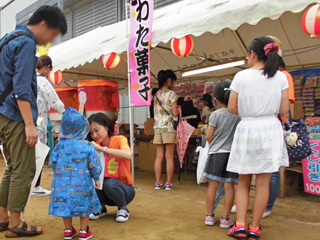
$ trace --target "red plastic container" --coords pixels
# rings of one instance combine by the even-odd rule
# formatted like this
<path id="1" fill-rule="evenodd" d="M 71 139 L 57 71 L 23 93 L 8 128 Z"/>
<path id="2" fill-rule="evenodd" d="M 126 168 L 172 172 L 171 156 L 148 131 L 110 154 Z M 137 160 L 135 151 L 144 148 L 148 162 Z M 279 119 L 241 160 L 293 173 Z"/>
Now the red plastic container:
<path id="1" fill-rule="evenodd" d="M 60 99 L 64 104 L 66 109 L 69 107 L 71 107 L 75 109 L 78 109 L 78 91 L 77 87 L 63 86 L 57 86 L 59 87 L 54 87 L 54 88 L 58 95 Z M 49 112 L 51 121 L 52 120 L 61 120 L 61 115 L 56 112 L 53 108 L 50 108 Z"/>
<path id="2" fill-rule="evenodd" d="M 78 89 L 81 94 L 82 91 L 86 93 L 86 101 L 84 105 L 85 112 L 85 116 L 88 117 L 93 114 L 98 112 L 102 112 L 106 114 L 111 120 L 117 120 L 117 113 L 119 106 L 119 96 L 118 83 L 113 81 L 96 79 L 92 80 L 78 81 Z M 79 104 L 81 104 L 82 99 L 79 99 Z"/>

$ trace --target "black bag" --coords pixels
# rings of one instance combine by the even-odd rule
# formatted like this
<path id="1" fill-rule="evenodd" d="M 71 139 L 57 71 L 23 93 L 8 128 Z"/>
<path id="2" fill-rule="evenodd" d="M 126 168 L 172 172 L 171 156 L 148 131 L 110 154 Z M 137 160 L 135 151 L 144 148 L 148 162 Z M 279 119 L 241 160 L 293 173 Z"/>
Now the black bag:
<path id="1" fill-rule="evenodd" d="M 303 119 L 299 119 L 293 121 L 291 112 L 289 110 L 289 122 L 284 123 L 284 130 L 286 131 L 285 136 L 285 141 L 287 148 L 290 162 L 291 161 L 299 161 L 311 155 L 311 148 L 309 140 L 309 133 L 308 133 L 306 125 Z"/>
<path id="2" fill-rule="evenodd" d="M 161 102 L 157 96 L 158 95 L 155 95 L 160 105 L 165 112 L 168 116 L 172 116 L 173 118 L 174 119 L 174 115 L 173 117 L 163 106 Z M 173 121 L 173 126 L 176 131 L 177 129 L 177 127 L 179 123 L 179 118 L 178 116 L 178 120 L 174 120 Z"/>
<path id="3" fill-rule="evenodd" d="M 31 38 L 31 36 L 26 32 L 25 32 L 22 31 L 11 34 L 0 46 L 0 54 L 4 46 L 14 39 L 20 36 L 26 36 Z M 13 81 L 11 81 L 7 87 L 5 89 L 0 96 L 0 107 L 2 104 L 8 96 L 13 90 Z M 1 38 L 0 42 L 2 40 Z"/>

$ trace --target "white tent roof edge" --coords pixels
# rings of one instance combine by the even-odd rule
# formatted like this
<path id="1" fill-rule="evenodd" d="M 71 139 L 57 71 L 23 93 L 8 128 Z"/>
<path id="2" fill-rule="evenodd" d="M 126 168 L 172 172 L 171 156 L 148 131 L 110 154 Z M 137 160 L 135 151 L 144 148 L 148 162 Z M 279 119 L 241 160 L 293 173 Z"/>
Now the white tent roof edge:
<path id="1" fill-rule="evenodd" d="M 154 17 L 152 47 L 156 47 L 161 42 L 166 43 L 174 37 L 179 38 L 189 34 L 198 37 L 206 32 L 210 32 L 216 34 L 227 28 L 234 30 L 238 29 L 243 24 L 247 23 L 251 25 L 255 25 L 265 18 L 277 19 L 285 12 L 290 11 L 295 13 L 300 12 L 310 4 L 315 3 L 315 0 L 295 0 L 293 5 L 292 0 L 256 0 L 252 1 L 244 0 L 184 0 L 160 9 L 155 10 Z M 100 27 L 89 32 L 53 47 L 49 51 L 49 56 L 53 59 L 55 70 L 62 71 L 80 66 L 98 59 L 104 54 L 108 54 L 112 52 L 119 54 L 126 52 L 127 48 L 126 20 L 108 26 Z"/>

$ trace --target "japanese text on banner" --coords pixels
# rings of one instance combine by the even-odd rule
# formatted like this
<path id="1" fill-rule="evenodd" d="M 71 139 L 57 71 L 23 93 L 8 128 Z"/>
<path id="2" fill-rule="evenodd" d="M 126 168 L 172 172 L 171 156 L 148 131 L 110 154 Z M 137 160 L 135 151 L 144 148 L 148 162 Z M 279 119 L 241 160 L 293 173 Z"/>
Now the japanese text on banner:
<path id="1" fill-rule="evenodd" d="M 309 157 L 305 158 L 302 162 L 303 168 L 304 188 L 305 192 L 313 194 L 320 195 L 320 141 L 318 140 L 310 140 L 310 142 L 312 153 Z"/>
<path id="2" fill-rule="evenodd" d="M 150 89 L 150 51 L 152 32 L 153 16 L 154 4 L 154 0 L 132 0 L 130 3 L 130 47 L 129 45 L 130 58 L 129 60 L 131 72 L 130 74 L 131 78 L 131 103 L 135 106 L 143 106 L 151 104 Z"/>

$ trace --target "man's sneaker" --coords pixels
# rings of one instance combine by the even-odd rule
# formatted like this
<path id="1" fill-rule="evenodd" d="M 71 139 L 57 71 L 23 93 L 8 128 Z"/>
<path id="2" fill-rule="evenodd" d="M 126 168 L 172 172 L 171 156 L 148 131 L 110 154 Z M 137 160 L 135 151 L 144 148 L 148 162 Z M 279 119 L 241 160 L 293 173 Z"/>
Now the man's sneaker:
<path id="1" fill-rule="evenodd" d="M 65 229 L 64 232 L 64 239 L 66 240 L 70 240 L 76 236 L 77 234 L 77 232 L 73 227 L 71 231 L 70 229 Z"/>
<path id="2" fill-rule="evenodd" d="M 105 207 L 100 210 L 96 212 L 89 215 L 89 219 L 94 220 L 99 219 L 99 218 L 107 215 L 107 210 Z"/>
<path id="3" fill-rule="evenodd" d="M 117 214 L 116 217 L 116 221 L 122 223 L 128 221 L 130 214 L 128 210 L 126 209 L 120 209 Z"/>
<path id="4" fill-rule="evenodd" d="M 271 211 L 265 211 L 262 216 L 262 218 L 265 218 L 271 215 Z M 251 214 L 251 219 L 253 216 L 253 214 Z"/>
<path id="5" fill-rule="evenodd" d="M 205 221 L 205 225 L 209 226 L 213 226 L 214 225 L 216 221 L 215 214 L 211 215 L 213 216 L 206 215 Z"/>
<path id="6" fill-rule="evenodd" d="M 242 225 L 236 226 L 236 222 L 232 227 L 230 227 L 227 233 L 230 237 L 231 236 L 239 238 L 246 238 L 247 236 L 247 227 L 244 225 Z"/>
<path id="7" fill-rule="evenodd" d="M 262 218 L 265 218 L 271 215 L 271 211 L 265 211 L 262 216 Z"/>
<path id="8" fill-rule="evenodd" d="M 79 233 L 79 239 L 81 240 L 85 240 L 89 239 L 93 237 L 93 235 L 90 229 L 89 230 L 89 226 L 88 226 L 86 231 L 80 230 Z"/>
<path id="9" fill-rule="evenodd" d="M 168 190 L 172 190 L 174 188 L 172 183 L 171 182 L 167 182 L 165 186 L 165 189 Z"/>
<path id="10" fill-rule="evenodd" d="M 229 229 L 234 223 L 232 219 L 231 218 L 225 219 L 222 217 L 221 216 L 220 223 L 220 227 L 224 229 Z"/>
<path id="11" fill-rule="evenodd" d="M 262 238 L 262 234 L 260 226 L 258 230 L 256 229 L 251 228 L 251 224 L 250 224 L 248 229 L 247 240 L 258 240 L 261 236 Z"/>
<path id="12" fill-rule="evenodd" d="M 163 183 L 161 182 L 157 182 L 155 185 L 155 189 L 158 190 L 165 188 L 164 187 Z"/>
<path id="13" fill-rule="evenodd" d="M 232 215 L 233 214 L 236 214 L 236 205 L 234 205 L 231 210 Z"/>
<path id="14" fill-rule="evenodd" d="M 45 189 L 40 186 L 39 186 L 37 187 L 36 187 L 33 189 L 32 196 L 46 196 L 51 195 L 51 191 Z"/>

